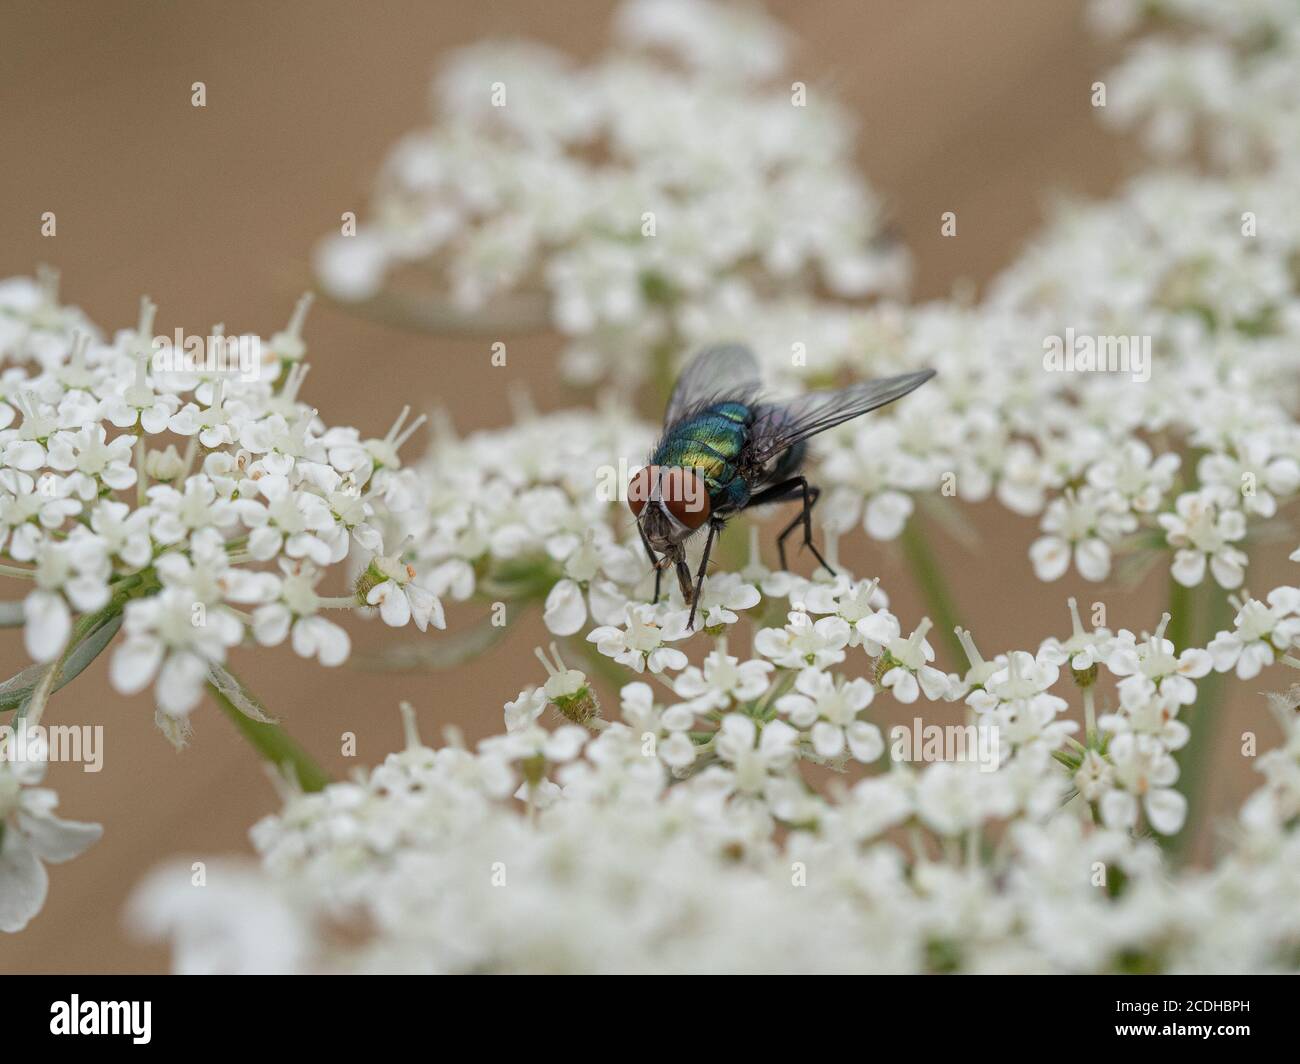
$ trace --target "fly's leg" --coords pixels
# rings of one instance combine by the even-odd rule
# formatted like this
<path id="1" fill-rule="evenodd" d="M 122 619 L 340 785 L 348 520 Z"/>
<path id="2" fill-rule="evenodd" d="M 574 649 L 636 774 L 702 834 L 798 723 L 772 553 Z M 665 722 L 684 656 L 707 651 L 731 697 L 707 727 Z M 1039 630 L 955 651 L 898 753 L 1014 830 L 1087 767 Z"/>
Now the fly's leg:
<path id="1" fill-rule="evenodd" d="M 785 539 L 802 523 L 804 532 L 803 545 L 809 549 L 820 564 L 832 576 L 837 575 L 825 560 L 813 542 L 812 536 L 811 513 L 821 493 L 820 487 L 808 485 L 805 478 L 800 477 L 802 492 L 802 510 L 786 527 L 778 536 L 778 546 L 782 567 L 786 568 L 784 544 Z"/>
<path id="2" fill-rule="evenodd" d="M 781 568 L 786 570 L 785 539 L 802 524 L 804 531 L 803 546 L 809 548 L 819 563 L 833 576 L 835 572 L 825 560 L 812 541 L 811 513 L 821 493 L 821 488 L 808 485 L 806 477 L 799 475 L 771 486 L 751 497 L 745 508 L 772 503 L 787 501 L 798 498 L 802 500 L 802 510 L 782 531 L 777 538 Z"/>
<path id="3" fill-rule="evenodd" d="M 722 521 L 710 521 L 709 530 L 699 567 L 695 579 L 695 583 L 691 598 L 691 610 L 688 620 L 687 631 L 693 630 L 695 617 L 706 572 L 708 562 L 714 540 L 723 526 Z"/>
<path id="4" fill-rule="evenodd" d="M 683 555 L 676 558 L 676 572 L 684 602 L 689 605 L 693 604 L 695 597 L 690 570 Z"/>
<path id="5" fill-rule="evenodd" d="M 655 571 L 655 589 L 653 603 L 657 604 L 660 597 L 663 567 L 651 546 L 638 520 L 636 526 L 648 558 Z"/>

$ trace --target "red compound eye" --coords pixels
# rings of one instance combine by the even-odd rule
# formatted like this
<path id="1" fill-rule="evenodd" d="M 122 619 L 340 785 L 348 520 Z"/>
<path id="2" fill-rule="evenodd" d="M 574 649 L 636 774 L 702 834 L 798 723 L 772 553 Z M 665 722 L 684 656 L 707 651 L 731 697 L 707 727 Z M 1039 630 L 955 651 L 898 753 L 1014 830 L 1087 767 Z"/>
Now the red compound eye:
<path id="1" fill-rule="evenodd" d="M 710 515 L 710 503 L 706 486 L 702 477 L 693 469 L 681 467 L 663 467 L 650 465 L 642 468 L 632 478 L 628 487 L 628 506 L 639 517 L 648 501 L 659 501 L 676 520 L 689 529 L 696 529 L 703 525 Z"/>
<path id="2" fill-rule="evenodd" d="M 650 497 L 653 488 L 659 476 L 659 466 L 645 466 L 635 473 L 628 485 L 627 498 L 629 507 L 634 514 L 639 516 Z"/>
<path id="3" fill-rule="evenodd" d="M 665 472 L 660 482 L 660 492 L 664 505 L 674 518 L 690 529 L 696 529 L 702 526 L 710 515 L 710 501 L 703 478 L 695 470 L 681 467 L 672 467 Z"/>

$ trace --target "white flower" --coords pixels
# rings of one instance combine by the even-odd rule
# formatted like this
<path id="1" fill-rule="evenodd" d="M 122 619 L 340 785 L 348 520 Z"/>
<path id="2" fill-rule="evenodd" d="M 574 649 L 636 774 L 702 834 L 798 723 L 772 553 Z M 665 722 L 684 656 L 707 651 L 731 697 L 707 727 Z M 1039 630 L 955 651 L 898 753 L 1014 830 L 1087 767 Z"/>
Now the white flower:
<path id="1" fill-rule="evenodd" d="M 158 543 L 168 545 L 181 543 L 193 532 L 208 528 L 229 529 L 237 523 L 237 510 L 231 502 L 219 498 L 212 480 L 203 474 L 187 478 L 182 493 L 167 485 L 156 485 L 147 490 L 153 517 L 152 535 Z"/>
<path id="2" fill-rule="evenodd" d="M 850 129 L 834 106 L 792 107 L 781 32 L 763 14 L 698 0 L 628 5 L 616 21 L 621 46 L 586 66 L 532 42 L 496 42 L 454 52 L 436 78 L 434 122 L 398 141 L 383 168 L 371 215 L 351 236 L 329 236 L 317 247 L 316 268 L 325 287 L 340 299 L 364 300 L 383 292 L 388 276 L 417 263 L 432 285 L 428 300 L 476 320 L 505 312 L 533 325 L 548 321 L 569 339 L 560 364 L 568 377 L 586 382 L 606 375 L 629 387 L 646 378 L 653 353 L 668 337 L 716 324 L 718 304 L 733 304 L 753 294 L 799 294 L 812 276 L 841 298 L 898 291 L 906 281 L 907 255 L 894 244 L 877 240 L 881 215 L 873 194 L 852 170 Z M 482 86 L 503 85 L 509 106 L 493 106 Z M 640 238 L 646 203 L 653 203 L 653 240 Z M 897 505 L 910 508 L 909 498 L 896 492 Z"/>
<path id="3" fill-rule="evenodd" d="M 897 618 L 887 609 L 888 599 L 878 588 L 878 580 L 857 582 L 836 596 L 834 612 L 854 628 L 849 645 L 862 645 L 871 656 L 879 656 L 887 645 L 901 634 Z"/>
<path id="4" fill-rule="evenodd" d="M 1192 681 L 1207 675 L 1213 665 L 1212 655 L 1198 648 L 1187 648 L 1179 655 L 1172 641 L 1162 638 L 1170 617 L 1165 613 L 1156 632 L 1140 641 L 1129 631 L 1121 629 L 1106 659 L 1106 664 L 1111 672 L 1124 678 L 1119 685 L 1121 693 L 1131 690 L 1133 699 L 1149 698 L 1158 693 L 1171 697 L 1180 704 L 1189 705 L 1196 700 L 1196 686 Z"/>
<path id="5" fill-rule="evenodd" d="M 273 337 L 269 354 L 254 374 L 150 363 L 153 304 L 142 300 L 139 324 L 106 344 L 81 313 L 57 305 L 57 286 L 48 274 L 35 287 L 23 280 L 1 282 L 0 343 L 0 401 L 0 547 L 8 574 L 31 577 L 23 609 L 26 647 L 38 661 L 50 661 L 124 612 L 125 639 L 115 650 L 109 679 L 123 692 L 139 691 L 156 676 L 164 729 L 178 735 L 212 667 L 243 637 L 249 616 L 233 607 L 254 604 L 253 635 L 265 645 L 290 639 L 299 654 L 336 665 L 347 656 L 349 641 L 343 628 L 317 615 L 316 572 L 343 560 L 353 542 L 372 553 L 383 546 L 379 528 L 410 495 L 409 480 L 395 453 L 410 429 L 353 447 L 362 457 L 340 469 L 331 464 L 331 447 L 351 458 L 345 442 L 361 439 L 356 430 L 325 426 L 298 395 L 306 375 L 301 325 L 308 301 L 300 301 L 289 327 Z M 394 562 L 394 572 L 372 573 L 365 586 L 387 621 L 442 624 L 441 606 Z M 173 444 L 155 448 L 155 435 L 170 430 L 192 438 L 182 454 Z M 361 601 L 345 596 L 327 605 L 362 607 Z M 14 574 L 9 560 L 27 568 Z"/>
<path id="6" fill-rule="evenodd" d="M 265 504 L 252 498 L 241 498 L 235 505 L 244 524 L 249 528 L 248 551 L 256 560 L 271 560 L 282 552 L 290 558 L 306 558 L 319 567 L 341 559 L 347 548 L 347 538 L 334 535 L 336 525 L 328 504 L 323 497 L 310 491 L 293 491 L 286 476 L 270 475 L 259 478 L 254 487 L 266 500 Z"/>
<path id="7" fill-rule="evenodd" d="M 729 783 L 734 790 L 745 795 L 756 795 L 766 792 L 771 784 L 771 774 L 782 772 L 792 766 L 797 754 L 798 731 L 778 719 L 763 725 L 761 731 L 753 719 L 732 712 L 722 719 L 714 746 L 717 755 L 730 769 Z"/>
<path id="8" fill-rule="evenodd" d="M 421 632 L 426 631 L 429 625 L 441 629 L 447 627 L 442 606 L 437 597 L 416 582 L 417 573 L 413 566 L 402 561 L 401 548 L 392 556 L 376 555 L 371 561 L 369 571 L 379 580 L 366 592 L 365 600 L 368 605 L 377 606 L 384 622 L 393 627 L 401 627 L 412 621 Z"/>
<path id="9" fill-rule="evenodd" d="M 682 638 L 685 634 L 684 615 L 672 614 L 662 617 L 655 607 L 642 604 L 627 606 L 624 627 L 602 626 L 590 631 L 586 640 L 595 644 L 599 652 L 639 672 L 649 668 L 652 673 L 683 669 L 687 663 L 687 657 L 681 651 L 663 644 Z"/>
<path id="10" fill-rule="evenodd" d="M 259 606 L 253 613 L 252 634 L 258 643 L 267 646 L 279 645 L 289 634 L 295 653 L 304 658 L 316 658 L 324 666 L 338 666 L 349 656 L 351 644 L 347 632 L 340 626 L 316 614 L 321 602 L 314 589 L 322 574 L 309 564 L 281 559 L 282 578 L 279 582 L 277 600 Z"/>
<path id="11" fill-rule="evenodd" d="M 40 749 L 32 747 L 20 752 L 12 749 L 16 741 L 11 735 L 3 747 L 7 757 L 0 759 L 0 932 L 20 932 L 44 905 L 48 889 L 48 876 L 43 862 L 57 863 L 75 858 L 103 834 L 99 824 L 62 820 L 54 814 L 58 801 L 55 791 L 37 786 L 43 779 L 46 765 Z"/>
<path id="12" fill-rule="evenodd" d="M 986 661 L 979 652 L 972 633 L 968 630 L 957 627 L 955 633 L 968 659 L 969 668 L 958 684 L 952 685 L 951 695 L 955 698 L 964 697 L 974 689 L 981 689 L 989 679 L 1005 666 L 1006 656 L 1001 656 L 990 661 Z"/>
<path id="13" fill-rule="evenodd" d="M 952 836 L 979 825 L 985 820 L 1011 815 L 1015 808 L 1014 796 L 1006 780 L 996 773 L 985 773 L 973 762 L 943 762 L 927 766 L 916 781 L 915 799 L 917 812 L 923 821 L 941 835 Z"/>
<path id="14" fill-rule="evenodd" d="M 1058 719 L 1058 714 L 1066 708 L 1065 701 L 1045 694 L 1032 698 L 1003 702 L 989 712 L 1000 741 L 1004 741 L 1018 752 L 1028 748 L 1042 747 L 1050 751 L 1061 747 L 1070 735 L 1078 730 L 1078 724 L 1073 721 Z"/>
<path id="15" fill-rule="evenodd" d="M 692 764 L 696 757 L 696 748 L 688 733 L 694 723 L 695 713 L 691 706 L 680 704 L 661 708 L 655 704 L 653 691 L 649 685 L 642 682 L 626 684 L 621 690 L 621 713 L 624 720 L 632 730 L 640 743 L 644 743 L 647 736 L 654 737 L 656 756 L 672 769 L 683 769 Z"/>
<path id="16" fill-rule="evenodd" d="M 1177 549 L 1171 571 L 1174 579 L 1184 586 L 1195 587 L 1204 579 L 1207 565 L 1221 587 L 1232 589 L 1241 586 L 1247 556 L 1231 544 L 1244 538 L 1246 531 L 1245 517 L 1238 509 L 1223 508 L 1221 492 L 1208 488 L 1200 491 L 1184 493 L 1177 498 L 1174 514 L 1160 514 L 1158 520 L 1165 530 L 1169 544 Z"/>
<path id="17" fill-rule="evenodd" d="M 1252 679 L 1300 639 L 1300 589 L 1292 587 L 1278 587 L 1268 594 L 1266 603 L 1247 596 L 1244 603 L 1238 603 L 1233 632 L 1219 631 L 1206 648 L 1216 671 L 1225 672 L 1234 669 L 1241 680 Z"/>
<path id="18" fill-rule="evenodd" d="M 855 522 L 860 508 L 863 528 L 872 539 L 891 540 L 900 535 L 914 509 L 913 501 L 905 491 L 927 486 L 924 466 L 908 456 L 901 448 L 897 426 L 887 422 L 878 422 L 857 430 L 848 447 L 832 450 L 824 465 L 826 481 L 838 486 L 827 503 L 828 519 L 837 530 L 845 530 Z"/>
<path id="19" fill-rule="evenodd" d="M 872 701 L 874 690 L 870 682 L 861 678 L 837 683 L 834 676 L 810 667 L 800 672 L 795 683 L 796 693 L 779 697 L 774 707 L 799 728 L 810 733 L 814 750 L 822 758 L 837 758 L 847 748 L 854 759 L 863 763 L 874 762 L 884 751 L 884 742 L 880 730 L 875 724 L 858 719 L 860 714 Z"/>
<path id="20" fill-rule="evenodd" d="M 890 690 L 898 701 L 909 704 L 917 700 L 919 692 L 924 692 L 927 699 L 933 701 L 950 697 L 951 687 L 948 676 L 927 663 L 934 660 L 934 651 L 925 637 L 932 624 L 928 618 L 924 618 L 907 639 L 899 637 L 890 641 L 879 681 L 882 686 Z"/>
<path id="21" fill-rule="evenodd" d="M 1178 778 L 1178 766 L 1162 744 L 1149 734 L 1120 733 L 1112 740 L 1107 749 L 1107 757 L 1114 767 L 1115 787 L 1101 796 L 1100 807 L 1103 820 L 1108 827 L 1132 829 L 1136 826 L 1140 806 L 1152 828 L 1161 834 L 1172 835 L 1181 829 L 1186 815 L 1187 805 L 1185 797 L 1171 788 Z"/>
<path id="22" fill-rule="evenodd" d="M 572 761 L 581 754 L 589 736 L 587 730 L 577 725 L 566 725 L 550 732 L 535 724 L 529 726 L 519 726 L 503 735 L 489 737 L 479 744 L 479 749 L 487 755 L 513 764 L 527 763 L 524 768 L 524 780 L 513 796 L 540 808 L 551 806 L 559 798 L 559 788 L 544 776 L 548 769 Z"/>
<path id="23" fill-rule="evenodd" d="M 556 583 L 548 594 L 544 606 L 544 622 L 549 630 L 558 635 L 565 636 L 577 633 L 587 620 L 587 605 L 580 586 L 576 581 L 566 579 Z"/>
<path id="24" fill-rule="evenodd" d="M 67 473 L 68 490 L 84 500 L 94 499 L 102 487 L 118 490 L 133 486 L 138 478 L 132 466 L 132 448 L 135 437 L 121 434 L 108 443 L 106 429 L 98 423 L 74 432 L 60 431 L 50 438 L 46 463 L 52 469 Z"/>
<path id="25" fill-rule="evenodd" d="M 244 628 L 238 619 L 218 606 L 208 607 L 183 588 L 167 588 L 155 595 L 130 602 L 125 609 L 123 628 L 127 637 L 114 652 L 109 671 L 110 680 L 118 692 L 131 695 L 147 686 L 157 677 L 155 694 L 159 708 L 171 716 L 185 716 L 198 704 L 212 663 L 224 663 L 227 649 L 240 643 Z"/>
<path id="26" fill-rule="evenodd" d="M 1045 694 L 1059 679 L 1059 666 L 1049 661 L 1037 659 L 1025 651 L 1013 651 L 1006 655 L 1005 664 L 996 668 L 984 679 L 981 689 L 973 691 L 965 700 L 976 712 L 991 712 L 1001 704 L 1025 701 L 1044 701 L 1052 706 L 1054 713 L 1066 709 L 1065 700 Z"/>
<path id="27" fill-rule="evenodd" d="M 723 573 L 706 579 L 696 607 L 700 625 L 707 630 L 724 625 L 734 624 L 739 620 L 738 615 L 732 611 L 749 609 L 759 603 L 760 595 L 757 588 L 745 582 L 740 575 L 733 573 Z"/>
<path id="28" fill-rule="evenodd" d="M 1174 696 L 1134 687 L 1120 687 L 1120 712 L 1101 716 L 1097 723 L 1102 730 L 1117 734 L 1129 732 L 1154 736 L 1170 752 L 1185 746 L 1190 736 L 1190 730 L 1186 724 L 1176 719 L 1181 705 Z"/>
<path id="29" fill-rule="evenodd" d="M 725 641 L 706 656 L 701 667 L 692 666 L 684 669 L 674 680 L 674 689 L 696 713 L 725 709 L 734 704 L 754 699 L 767 692 L 773 667 L 770 662 L 757 659 L 741 662 L 738 657 L 727 655 Z"/>
<path id="30" fill-rule="evenodd" d="M 1112 633 L 1104 627 L 1095 628 L 1091 633 L 1085 631 L 1079 613 L 1076 598 L 1070 597 L 1067 601 L 1072 623 L 1072 635 L 1064 641 L 1052 637 L 1042 642 L 1037 656 L 1040 661 L 1050 664 L 1061 665 L 1068 662 L 1075 672 L 1084 672 L 1105 659 L 1109 655 L 1114 639 Z"/>
<path id="31" fill-rule="evenodd" d="M 1116 512 L 1107 505 L 1105 498 L 1097 489 L 1086 486 L 1076 491 L 1067 491 L 1064 497 L 1053 500 L 1048 506 L 1040 527 L 1046 534 L 1031 546 L 1030 555 L 1036 576 L 1041 580 L 1052 581 L 1060 578 L 1068 569 L 1072 558 L 1080 574 L 1089 581 L 1102 581 L 1109 575 L 1112 561 L 1112 545 L 1120 536 L 1137 526 L 1132 515 Z"/>
<path id="32" fill-rule="evenodd" d="M 1225 498 L 1240 497 L 1242 511 L 1266 518 L 1274 516 L 1278 507 L 1278 497 L 1292 497 L 1300 486 L 1300 462 L 1290 455 L 1277 453 L 1267 433 L 1239 434 L 1233 441 L 1233 454 L 1213 453 L 1205 455 L 1198 464 L 1198 475 L 1202 484 L 1209 488 L 1218 488 Z"/>
<path id="33" fill-rule="evenodd" d="M 754 637 L 754 649 L 780 666 L 787 668 L 801 668 L 808 666 L 823 668 L 843 661 L 850 636 L 849 624 L 837 616 L 819 618 L 816 622 L 804 611 L 791 611 L 785 628 L 769 628 L 760 630 Z"/>
<path id="34" fill-rule="evenodd" d="M 537 687 L 529 687 L 522 691 L 515 700 L 506 703 L 504 707 L 504 720 L 507 732 L 512 732 L 530 729 L 538 720 L 548 704 L 549 700 L 544 690 Z"/>
<path id="35" fill-rule="evenodd" d="M 1182 461 L 1177 454 L 1165 453 L 1154 459 L 1149 447 L 1141 440 L 1131 439 L 1125 441 L 1116 454 L 1102 459 L 1090 467 L 1087 474 L 1089 484 L 1103 492 L 1116 509 L 1131 509 L 1138 513 L 1146 514 L 1156 512 L 1172 484 Z"/>
<path id="36" fill-rule="evenodd" d="M 108 579 L 111 569 L 101 541 L 83 528 L 75 531 L 63 542 L 46 542 L 36 551 L 35 588 L 24 600 L 24 635 L 28 652 L 38 661 L 51 661 L 64 649 L 71 632 L 71 607 L 81 612 L 90 612 L 103 607 L 109 599 Z"/>

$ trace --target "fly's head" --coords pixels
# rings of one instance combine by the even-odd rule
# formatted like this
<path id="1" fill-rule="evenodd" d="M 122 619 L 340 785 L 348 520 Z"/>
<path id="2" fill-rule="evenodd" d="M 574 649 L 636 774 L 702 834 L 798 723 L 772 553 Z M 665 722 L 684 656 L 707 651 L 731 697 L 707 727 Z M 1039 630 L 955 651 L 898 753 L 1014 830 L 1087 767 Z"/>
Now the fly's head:
<path id="1" fill-rule="evenodd" d="M 704 479 L 693 469 L 685 467 L 647 465 L 633 475 L 628 488 L 628 503 L 652 549 L 662 555 L 661 566 L 684 557 L 684 542 L 707 522 L 710 515 L 710 502 Z"/>

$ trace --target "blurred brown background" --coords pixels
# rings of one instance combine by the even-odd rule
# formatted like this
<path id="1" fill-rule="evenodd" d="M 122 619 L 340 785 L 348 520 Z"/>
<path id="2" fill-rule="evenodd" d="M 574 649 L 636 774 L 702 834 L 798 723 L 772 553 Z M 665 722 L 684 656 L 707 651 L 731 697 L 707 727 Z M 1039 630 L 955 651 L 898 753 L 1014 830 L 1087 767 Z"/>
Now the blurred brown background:
<path id="1" fill-rule="evenodd" d="M 428 78 L 440 52 L 489 35 L 530 36 L 585 56 L 603 44 L 611 3 L 439 2 L 20 3 L 9 0 L 0 14 L 0 145 L 0 276 L 31 272 L 43 261 L 62 269 L 64 296 L 108 330 L 133 324 L 142 292 L 159 303 L 158 332 L 214 324 L 269 334 L 284 323 L 297 295 L 308 286 L 307 254 L 344 210 L 364 210 L 368 182 L 393 139 L 425 119 Z M 1124 145 L 1098 129 L 1087 92 L 1108 57 L 1083 31 L 1076 0 L 773 0 L 768 5 L 802 40 L 794 76 L 831 84 L 860 122 L 859 160 L 916 256 L 916 297 L 944 297 L 961 277 L 984 281 L 1015 252 L 1055 191 L 1105 193 L 1126 169 Z M 103 659 L 51 704 L 47 720 L 105 725 L 105 769 L 95 776 L 69 764 L 51 768 L 65 816 L 103 821 L 106 836 L 84 856 L 51 870 L 51 899 L 25 933 L 0 937 L 0 971 L 138 971 L 164 968 L 165 952 L 127 938 L 119 915 L 131 886 L 159 859 L 247 852 L 246 828 L 276 803 L 260 764 L 213 706 L 197 709 L 192 747 L 177 754 L 154 727 L 149 697 L 124 699 L 107 689 Z M 542 410 L 570 402 L 552 370 L 556 341 L 543 337 L 512 343 L 509 370 L 490 369 L 486 341 L 435 339 L 392 331 L 317 304 L 307 322 L 312 372 L 306 395 L 328 421 L 381 436 L 401 402 L 450 405 L 461 431 L 509 421 L 504 375 L 526 381 Z M 457 722 L 473 739 L 500 725 L 499 705 L 538 675 L 530 647 L 542 641 L 541 623 L 533 616 L 515 626 L 489 657 L 440 675 L 382 675 L 305 665 L 288 650 L 236 653 L 234 666 L 312 752 L 334 771 L 347 771 L 339 736 L 355 730 L 361 763 L 373 763 L 401 741 L 397 701 L 414 701 L 429 739 L 443 722 Z M 1013 564 L 1001 569 L 935 532 L 964 618 L 987 654 L 1067 632 L 1066 594 L 1100 597 L 1075 579 L 1044 587 L 1033 580 L 1025 554 L 1035 526 L 987 508 L 973 513 L 989 555 Z M 902 617 L 918 617 L 922 606 L 893 554 L 868 555 L 860 535 L 840 547 L 857 572 L 883 573 Z M 1152 627 L 1162 607 L 1163 579 L 1133 597 L 1106 593 L 1112 626 Z M 1224 811 L 1252 785 L 1233 741 L 1219 752 L 1211 804 Z M 1253 722 L 1272 740 L 1257 694 L 1238 685 L 1226 736 Z M 19 636 L 0 631 L 0 675 L 27 664 Z M 379 625 L 352 621 L 357 655 L 380 642 Z M 959 237 L 939 238 L 939 215 L 958 211 Z M 207 82 L 208 107 L 191 107 L 190 84 Z M 43 211 L 57 212 L 58 237 L 40 237 Z"/>

